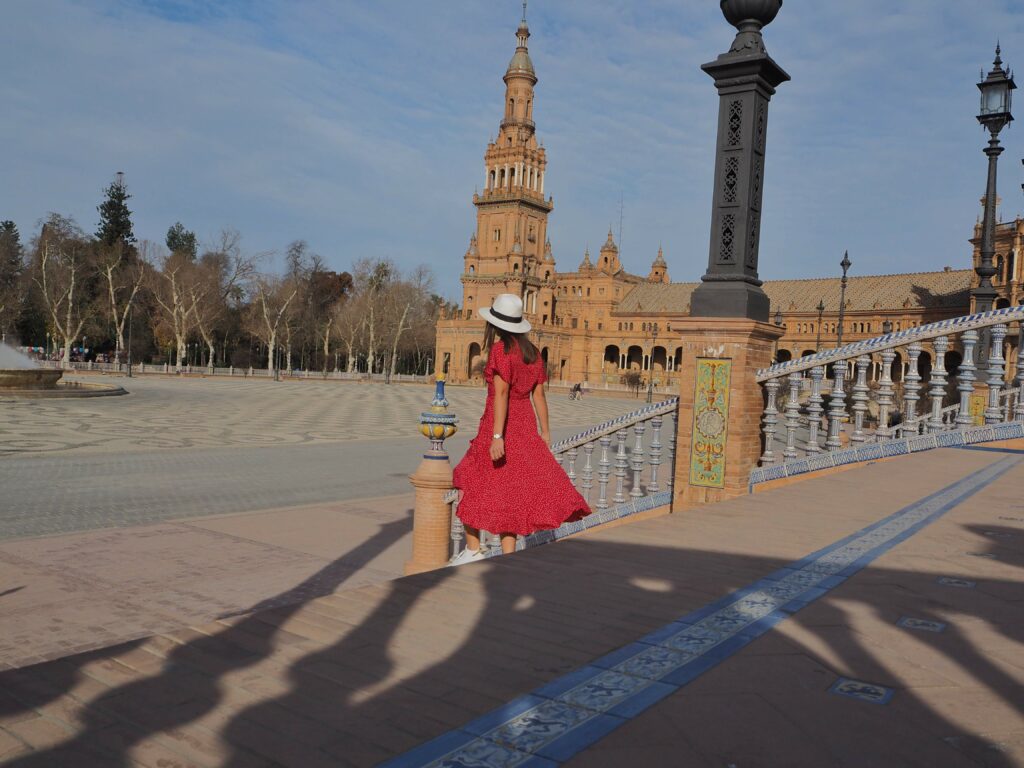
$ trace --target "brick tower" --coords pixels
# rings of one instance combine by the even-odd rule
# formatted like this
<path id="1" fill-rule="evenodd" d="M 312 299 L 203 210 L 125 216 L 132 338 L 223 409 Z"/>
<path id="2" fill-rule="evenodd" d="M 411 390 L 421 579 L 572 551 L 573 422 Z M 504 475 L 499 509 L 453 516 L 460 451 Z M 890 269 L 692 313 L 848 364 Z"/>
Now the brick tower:
<path id="1" fill-rule="evenodd" d="M 538 144 L 533 118 L 534 88 L 538 80 L 528 50 L 529 29 L 526 21 L 524 4 L 524 16 L 517 30 L 517 46 L 503 79 L 505 83 L 504 113 L 496 140 L 489 143 L 484 157 L 486 177 L 483 193 L 474 195 L 473 202 L 477 209 L 477 230 L 464 257 L 463 284 L 463 307 L 470 313 L 487 306 L 498 293 L 513 293 L 523 298 L 527 317 L 536 324 L 540 319 L 541 308 L 553 299 L 554 262 L 550 255 L 545 259 L 547 217 L 553 207 L 553 199 L 544 197 L 545 149 Z"/>

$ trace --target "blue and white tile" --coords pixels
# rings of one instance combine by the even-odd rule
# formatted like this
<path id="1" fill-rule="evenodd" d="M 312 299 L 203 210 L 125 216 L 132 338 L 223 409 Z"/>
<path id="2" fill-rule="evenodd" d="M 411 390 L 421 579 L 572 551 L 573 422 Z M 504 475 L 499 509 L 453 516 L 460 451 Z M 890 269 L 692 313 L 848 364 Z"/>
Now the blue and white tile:
<path id="1" fill-rule="evenodd" d="M 557 701 L 576 707 L 596 712 L 605 712 L 638 693 L 652 681 L 615 670 L 606 670 L 586 682 L 558 695 Z"/>
<path id="2" fill-rule="evenodd" d="M 944 576 L 937 579 L 937 583 L 943 586 L 968 589 L 974 588 L 976 586 L 976 582 L 958 577 L 952 577 Z"/>
<path id="3" fill-rule="evenodd" d="M 522 752 L 533 753 L 546 744 L 551 742 L 596 715 L 593 711 L 573 706 L 561 701 L 545 700 L 543 702 L 485 734 L 486 739 Z"/>
<path id="4" fill-rule="evenodd" d="M 850 698 L 869 703 L 882 705 L 888 703 L 894 694 L 893 689 L 872 683 L 846 678 L 840 678 L 829 688 L 829 693 Z"/>
<path id="5" fill-rule="evenodd" d="M 908 629 L 938 633 L 942 632 L 948 627 L 946 623 L 930 620 L 904 616 L 897 621 L 897 626 Z"/>

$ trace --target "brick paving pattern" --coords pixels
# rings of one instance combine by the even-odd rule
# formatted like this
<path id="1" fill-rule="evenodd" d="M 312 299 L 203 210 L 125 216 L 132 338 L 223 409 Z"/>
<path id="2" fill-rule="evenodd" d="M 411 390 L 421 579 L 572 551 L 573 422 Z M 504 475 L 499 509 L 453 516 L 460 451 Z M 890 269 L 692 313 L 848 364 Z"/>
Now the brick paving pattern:
<path id="1" fill-rule="evenodd" d="M 426 441 L 418 433 L 418 414 L 428 406 L 434 389 L 423 385 L 376 385 L 311 381 L 283 382 L 151 377 L 113 378 L 132 392 L 129 396 L 81 400 L 0 400 L 0 540 L 147 524 L 200 515 L 234 513 L 407 493 L 409 473 L 415 469 Z M 550 398 L 552 430 L 556 439 L 639 407 L 635 399 L 591 398 L 576 403 L 553 394 Z M 483 391 L 475 388 L 449 388 L 451 408 L 460 418 L 460 432 L 449 443 L 453 459 L 460 457 L 474 432 L 483 406 Z"/>
<path id="2" fill-rule="evenodd" d="M 333 593 L 52 662 L 0 673 L 0 752 L 11 766 L 96 765 L 182 766 L 375 765 L 455 729 L 678 618 L 1001 460 L 1008 454 L 943 449 L 871 465 L 690 512 L 621 526 L 496 560 L 345 590 L 346 575 L 328 570 L 307 580 Z M 1024 733 L 1019 716 L 1024 695 L 1024 573 L 1024 516 L 1019 499 L 1024 465 L 1018 464 L 839 586 L 673 694 L 629 720 L 568 763 L 574 765 L 999 766 L 1024 765 Z M 844 678 L 892 692 L 885 704 L 830 693 Z M 366 559 L 382 543 L 371 538 L 339 558 L 335 567 Z M 906 616 L 946 624 L 942 632 L 924 632 L 897 624 Z M 975 584 L 970 589 L 939 583 L 943 576 Z"/>

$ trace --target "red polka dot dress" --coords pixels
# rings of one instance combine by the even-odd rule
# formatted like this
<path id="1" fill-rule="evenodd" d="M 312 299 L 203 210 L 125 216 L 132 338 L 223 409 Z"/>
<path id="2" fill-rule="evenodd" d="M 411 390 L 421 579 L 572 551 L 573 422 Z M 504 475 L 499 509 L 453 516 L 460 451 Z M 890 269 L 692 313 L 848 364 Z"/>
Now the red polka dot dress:
<path id="1" fill-rule="evenodd" d="M 556 528 L 566 521 L 578 519 L 591 511 L 538 433 L 537 422 L 530 395 L 535 387 L 546 382 L 543 360 L 539 359 L 530 365 L 525 364 L 516 345 L 507 354 L 500 339 L 492 346 L 484 373 L 488 388 L 486 403 L 477 434 L 467 452 L 454 471 L 454 486 L 464 492 L 456 512 L 464 524 L 493 533 L 529 534 L 538 530 Z M 496 374 L 509 384 L 509 407 L 504 431 L 505 457 L 494 463 L 489 455 L 494 429 L 494 378 Z"/>

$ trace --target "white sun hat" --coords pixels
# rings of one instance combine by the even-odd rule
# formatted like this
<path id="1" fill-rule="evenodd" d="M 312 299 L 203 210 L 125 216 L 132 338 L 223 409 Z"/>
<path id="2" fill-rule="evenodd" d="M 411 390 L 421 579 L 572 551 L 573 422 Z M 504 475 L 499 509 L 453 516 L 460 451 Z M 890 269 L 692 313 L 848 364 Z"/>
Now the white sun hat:
<path id="1" fill-rule="evenodd" d="M 523 303 L 520 297 L 508 293 L 496 296 L 490 308 L 479 309 L 478 314 L 489 323 L 504 330 L 514 333 L 527 333 L 531 328 L 531 324 L 523 319 Z"/>

